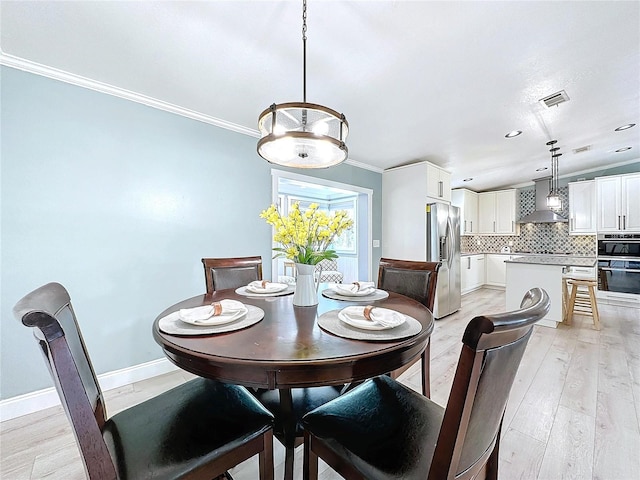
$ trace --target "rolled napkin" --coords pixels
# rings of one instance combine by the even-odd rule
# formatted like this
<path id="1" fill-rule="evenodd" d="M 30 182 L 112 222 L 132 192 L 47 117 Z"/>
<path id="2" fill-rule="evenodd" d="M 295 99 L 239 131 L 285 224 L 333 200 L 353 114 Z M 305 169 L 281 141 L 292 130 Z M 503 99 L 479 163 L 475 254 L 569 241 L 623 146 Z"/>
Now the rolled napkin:
<path id="1" fill-rule="evenodd" d="M 248 284 L 245 288 L 247 291 L 255 293 L 274 293 L 279 292 L 285 290 L 289 285 L 285 283 L 277 283 L 271 282 L 264 280 L 257 280 L 259 281 L 254 281 Z"/>
<path id="2" fill-rule="evenodd" d="M 215 302 L 209 305 L 186 309 L 180 309 L 178 318 L 184 322 L 196 325 L 214 325 L 227 323 L 236 319 L 247 313 L 247 309 L 243 303 L 235 300 L 224 299 L 218 302 Z"/>
<path id="3" fill-rule="evenodd" d="M 330 287 L 334 292 L 341 295 L 350 296 L 363 296 L 372 294 L 376 291 L 375 282 L 354 282 L 350 284 L 331 284 Z"/>
<path id="4" fill-rule="evenodd" d="M 342 321 L 358 328 L 373 329 L 385 329 L 397 327 L 405 322 L 405 316 L 399 312 L 385 308 L 370 306 L 351 306 L 345 308 L 340 311 L 338 316 Z"/>

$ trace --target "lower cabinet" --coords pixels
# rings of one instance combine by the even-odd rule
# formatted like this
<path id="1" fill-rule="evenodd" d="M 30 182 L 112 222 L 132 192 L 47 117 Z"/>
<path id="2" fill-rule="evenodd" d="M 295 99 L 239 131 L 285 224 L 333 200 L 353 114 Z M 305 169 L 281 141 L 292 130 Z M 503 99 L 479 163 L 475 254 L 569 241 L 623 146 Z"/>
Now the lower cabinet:
<path id="1" fill-rule="evenodd" d="M 486 254 L 486 285 L 495 286 L 506 287 L 506 265 L 505 261 L 511 259 L 511 255 L 499 254 Z"/>
<path id="2" fill-rule="evenodd" d="M 485 254 L 478 254 L 476 255 L 469 255 L 461 258 L 461 293 L 464 294 L 481 287 L 485 282 Z"/>

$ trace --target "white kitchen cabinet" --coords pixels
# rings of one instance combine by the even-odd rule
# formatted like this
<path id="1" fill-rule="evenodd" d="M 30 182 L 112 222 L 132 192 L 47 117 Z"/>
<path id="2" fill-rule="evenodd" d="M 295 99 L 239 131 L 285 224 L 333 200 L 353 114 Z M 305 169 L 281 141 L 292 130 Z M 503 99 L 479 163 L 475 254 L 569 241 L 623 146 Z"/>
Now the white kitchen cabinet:
<path id="1" fill-rule="evenodd" d="M 485 254 L 486 270 L 486 284 L 492 286 L 506 287 L 506 261 L 511 259 L 511 255 L 497 254 Z"/>
<path id="2" fill-rule="evenodd" d="M 485 282 L 485 254 L 477 254 L 475 255 L 469 255 L 461 257 L 461 293 L 464 294 L 481 287 Z"/>
<path id="3" fill-rule="evenodd" d="M 452 205 L 457 206 L 460 210 L 460 230 L 461 235 L 470 235 L 478 233 L 478 194 L 470 190 L 462 188 L 452 190 L 452 198 L 451 196 Z"/>
<path id="4" fill-rule="evenodd" d="M 451 174 L 437 166 L 424 161 L 426 168 L 427 196 L 445 202 L 451 202 Z"/>
<path id="5" fill-rule="evenodd" d="M 640 232 L 640 197 L 640 174 L 627 174 L 629 175 L 612 176 L 596 178 L 597 232 L 624 232 L 629 233 Z"/>
<path id="6" fill-rule="evenodd" d="M 479 234 L 515 235 L 517 233 L 516 226 L 516 189 L 509 189 L 499 191 L 485 192 L 478 194 L 478 212 Z"/>
<path id="7" fill-rule="evenodd" d="M 387 257 L 421 261 L 426 260 L 426 204 L 439 201 L 429 193 L 429 176 L 433 166 L 426 161 L 386 170 L 382 174 L 382 255 Z M 450 186 L 447 182 L 444 188 L 450 190 Z M 450 199 L 450 192 L 444 196 Z"/>
<path id="8" fill-rule="evenodd" d="M 589 181 L 573 182 L 568 184 L 569 188 L 569 233 L 581 235 L 596 233 L 596 187 L 594 179 Z"/>

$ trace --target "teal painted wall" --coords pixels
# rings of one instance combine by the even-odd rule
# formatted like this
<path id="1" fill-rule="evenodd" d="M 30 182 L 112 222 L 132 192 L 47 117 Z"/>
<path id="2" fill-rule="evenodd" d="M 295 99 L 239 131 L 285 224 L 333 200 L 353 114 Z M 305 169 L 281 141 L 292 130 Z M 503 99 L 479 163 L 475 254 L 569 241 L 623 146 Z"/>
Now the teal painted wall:
<path id="1" fill-rule="evenodd" d="M 0 399 L 5 399 L 52 385 L 30 331 L 14 320 L 11 310 L 17 300 L 36 287 L 55 280 L 68 288 L 98 375 L 164 357 L 151 335 L 151 325 L 156 315 L 173 302 L 205 292 L 201 257 L 263 255 L 265 277 L 270 278 L 271 230 L 258 215 L 271 201 L 271 167 L 255 154 L 256 139 L 132 102 L 3 66 L 1 72 L 1 186 Z M 345 164 L 329 169 L 302 173 L 373 190 L 373 239 L 381 238 L 381 174 Z M 378 265 L 380 249 L 373 249 L 373 265 Z"/>

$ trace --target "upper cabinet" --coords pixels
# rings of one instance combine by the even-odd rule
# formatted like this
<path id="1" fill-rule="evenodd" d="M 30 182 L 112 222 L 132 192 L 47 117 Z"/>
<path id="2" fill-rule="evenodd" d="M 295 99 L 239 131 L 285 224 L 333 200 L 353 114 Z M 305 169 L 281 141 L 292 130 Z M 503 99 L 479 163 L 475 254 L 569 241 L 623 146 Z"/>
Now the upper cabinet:
<path id="1" fill-rule="evenodd" d="M 382 175 L 382 255 L 388 257 L 422 261 L 426 260 L 426 204 L 438 201 L 448 201 L 451 197 L 449 180 L 442 180 L 444 172 L 436 167 L 437 181 L 429 177 L 434 174 L 433 166 L 427 162 L 418 163 L 385 170 Z M 435 192 L 429 191 L 435 182 Z M 443 182 L 440 186 L 437 182 Z M 437 195 L 442 192 L 442 196 Z"/>
<path id="2" fill-rule="evenodd" d="M 478 195 L 477 193 L 467 189 L 454 189 L 451 193 L 451 199 L 452 205 L 459 207 L 460 211 L 460 231 L 461 235 L 470 235 L 478 233 Z"/>
<path id="3" fill-rule="evenodd" d="M 427 162 L 424 162 L 426 173 L 427 196 L 439 200 L 446 202 L 451 202 L 451 174 L 441 168 Z"/>
<path id="4" fill-rule="evenodd" d="M 497 191 L 478 193 L 478 210 L 479 234 L 513 235 L 517 234 L 516 228 L 516 189 L 510 189 Z"/>
<path id="5" fill-rule="evenodd" d="M 626 175 L 602 177 L 596 179 L 597 225 L 598 232 L 640 232 L 640 197 L 640 173 Z"/>
<path id="6" fill-rule="evenodd" d="M 596 234 L 596 207 L 595 203 L 596 191 L 596 186 L 594 180 L 569 183 L 569 233 L 579 235 L 592 234 Z"/>

